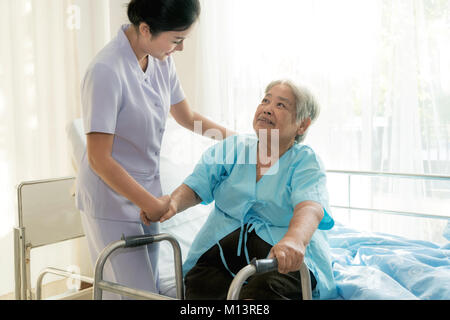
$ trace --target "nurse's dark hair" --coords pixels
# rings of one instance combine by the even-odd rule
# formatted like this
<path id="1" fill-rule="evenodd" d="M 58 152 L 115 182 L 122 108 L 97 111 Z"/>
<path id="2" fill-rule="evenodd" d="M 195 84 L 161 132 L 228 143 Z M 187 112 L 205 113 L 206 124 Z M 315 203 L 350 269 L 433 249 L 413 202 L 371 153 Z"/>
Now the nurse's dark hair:
<path id="1" fill-rule="evenodd" d="M 135 27 L 139 27 L 142 22 L 146 23 L 150 28 L 151 33 L 156 36 L 161 32 L 172 31 L 184 31 L 188 29 L 198 20 L 201 12 L 201 6 L 199 0 L 131 0 L 128 5 L 128 17 L 130 21 Z"/>

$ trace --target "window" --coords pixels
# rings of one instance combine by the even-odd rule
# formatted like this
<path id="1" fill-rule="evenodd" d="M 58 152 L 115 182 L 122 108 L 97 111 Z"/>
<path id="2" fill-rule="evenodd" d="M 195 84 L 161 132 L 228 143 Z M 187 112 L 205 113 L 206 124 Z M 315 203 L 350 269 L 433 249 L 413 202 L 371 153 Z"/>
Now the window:
<path id="1" fill-rule="evenodd" d="M 421 174 L 448 174 L 450 170 L 450 90 L 449 86 L 450 54 L 450 3 L 446 1 L 400 1 L 380 0 L 358 1 L 354 0 L 274 1 L 263 0 L 251 1 L 203 1 L 203 13 L 200 25 L 199 57 L 202 80 L 199 85 L 196 99 L 205 113 L 216 119 L 220 119 L 241 132 L 252 132 L 252 118 L 266 86 L 270 81 L 281 78 L 289 78 L 312 89 L 322 106 L 322 111 L 317 123 L 313 124 L 306 140 L 320 155 L 328 169 L 395 172 Z M 401 207 L 404 211 L 425 209 L 441 213 L 449 206 L 450 184 L 443 181 L 376 181 L 372 179 L 364 183 L 365 189 L 359 190 L 354 199 L 366 199 L 369 205 L 383 204 L 397 209 Z M 371 215 L 366 219 L 371 226 L 376 226 Z M 407 229 L 402 224 L 397 222 L 398 228 Z"/>

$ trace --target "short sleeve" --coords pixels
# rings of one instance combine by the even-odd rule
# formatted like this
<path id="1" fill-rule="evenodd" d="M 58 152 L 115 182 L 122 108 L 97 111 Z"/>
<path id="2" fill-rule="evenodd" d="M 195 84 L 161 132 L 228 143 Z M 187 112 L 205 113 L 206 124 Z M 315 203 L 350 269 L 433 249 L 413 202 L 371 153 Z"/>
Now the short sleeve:
<path id="1" fill-rule="evenodd" d="M 305 201 L 313 201 L 321 205 L 324 210 L 324 216 L 318 227 L 321 230 L 330 230 L 334 225 L 334 220 L 330 213 L 329 207 L 328 192 L 326 184 L 326 174 L 321 162 L 311 149 L 302 155 L 294 170 L 291 182 L 291 200 L 294 208 L 299 204 Z"/>
<path id="2" fill-rule="evenodd" d="M 231 137 L 211 147 L 205 152 L 203 154 L 199 162 L 196 166 L 193 172 L 184 182 L 184 184 L 191 188 L 202 199 L 203 203 L 207 205 L 214 201 L 214 197 L 215 191 L 222 181 L 228 177 L 231 172 L 236 161 L 234 149 L 235 149 L 235 137 Z"/>
<path id="3" fill-rule="evenodd" d="M 120 82 L 117 75 L 107 66 L 103 64 L 96 64 L 89 69 L 85 76 L 82 88 L 82 101 L 84 126 L 86 134 L 94 132 L 113 134 L 115 133 L 117 118 L 120 106 L 121 89 Z"/>
<path id="4" fill-rule="evenodd" d="M 175 105 L 179 103 L 185 99 L 185 94 L 180 82 L 176 71 L 176 67 L 172 57 L 170 57 L 169 60 L 169 68 L 170 86 L 171 90 L 170 94 L 171 100 L 170 104 L 171 106 Z"/>

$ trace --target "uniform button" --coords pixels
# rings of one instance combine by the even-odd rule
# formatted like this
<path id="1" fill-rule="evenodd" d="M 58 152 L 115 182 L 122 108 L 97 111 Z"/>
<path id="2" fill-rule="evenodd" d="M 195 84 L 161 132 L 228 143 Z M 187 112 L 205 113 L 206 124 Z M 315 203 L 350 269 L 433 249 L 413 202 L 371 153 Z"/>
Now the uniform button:
<path id="1" fill-rule="evenodd" d="M 158 156 L 159 154 L 159 152 L 155 152 L 155 156 Z"/>

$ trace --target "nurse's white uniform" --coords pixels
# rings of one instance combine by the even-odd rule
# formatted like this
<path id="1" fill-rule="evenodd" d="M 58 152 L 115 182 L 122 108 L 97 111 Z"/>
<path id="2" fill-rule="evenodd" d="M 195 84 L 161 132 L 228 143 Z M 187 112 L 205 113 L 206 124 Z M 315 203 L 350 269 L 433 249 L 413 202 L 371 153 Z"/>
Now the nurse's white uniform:
<path id="1" fill-rule="evenodd" d="M 171 57 L 164 61 L 160 61 L 150 56 L 147 70 L 143 72 L 124 32 L 130 25 L 125 25 L 120 28 L 117 36 L 97 55 L 89 67 L 82 85 L 82 102 L 85 133 L 99 132 L 115 135 L 111 156 L 139 183 L 155 197 L 162 196 L 159 172 L 159 154 L 166 121 L 170 107 L 184 100 L 185 96 L 178 79 L 173 61 Z M 102 250 L 111 242 L 119 240 L 122 235 L 129 236 L 147 234 L 158 234 L 159 224 L 152 224 L 149 228 L 142 224 L 140 218 L 140 209 L 129 200 L 113 191 L 91 168 L 85 151 L 79 172 L 76 202 L 78 208 L 82 213 L 82 222 L 84 227 L 93 265 Z M 104 277 L 107 280 L 138 289 L 158 292 L 158 245 L 118 251 L 111 257 L 105 267 Z M 105 292 L 104 299 L 120 298 Z"/>

